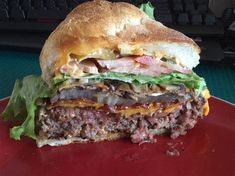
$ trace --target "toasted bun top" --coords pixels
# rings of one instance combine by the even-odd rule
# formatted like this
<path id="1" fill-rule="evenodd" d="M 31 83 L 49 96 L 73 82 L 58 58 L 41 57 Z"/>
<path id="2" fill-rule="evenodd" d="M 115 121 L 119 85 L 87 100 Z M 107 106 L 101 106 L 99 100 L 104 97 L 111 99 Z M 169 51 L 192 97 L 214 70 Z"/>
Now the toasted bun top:
<path id="1" fill-rule="evenodd" d="M 41 52 L 40 61 L 43 79 L 49 82 L 52 77 L 58 74 L 61 66 L 67 64 L 71 56 L 75 56 L 79 59 L 90 58 L 111 59 L 115 59 L 115 53 L 118 53 L 126 55 L 147 55 L 160 57 L 173 58 L 180 64 L 191 69 L 199 63 L 199 57 L 200 49 L 194 41 L 181 33 L 166 27 L 160 23 L 151 19 L 144 13 L 136 7 L 130 4 L 121 2 L 117 3 L 112 3 L 107 1 L 98 0 L 94 1 L 90 1 L 77 6 L 55 30 L 48 38 Z"/>

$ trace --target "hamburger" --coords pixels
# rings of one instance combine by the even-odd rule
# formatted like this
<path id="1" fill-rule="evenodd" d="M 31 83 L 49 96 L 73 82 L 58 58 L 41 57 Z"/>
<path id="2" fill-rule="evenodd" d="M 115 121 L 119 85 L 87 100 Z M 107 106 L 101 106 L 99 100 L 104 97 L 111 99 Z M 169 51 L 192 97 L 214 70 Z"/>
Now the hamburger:
<path id="1" fill-rule="evenodd" d="M 106 1 L 90 1 L 77 6 L 51 34 L 45 43 L 40 55 L 41 76 L 30 75 L 21 80 L 16 81 L 12 95 L 8 104 L 2 115 L 4 119 L 23 119 L 23 124 L 12 128 L 10 134 L 12 138 L 19 139 L 23 134 L 36 140 L 38 147 L 46 145 L 56 146 L 72 143 L 94 142 L 106 140 L 112 140 L 127 137 L 134 143 L 155 142 L 154 135 L 166 134 L 173 138 L 186 134 L 188 130 L 193 128 L 199 119 L 209 113 L 208 99 L 210 95 L 203 78 L 199 76 L 191 70 L 198 65 L 200 49 L 194 41 L 183 34 L 167 27 L 160 23 L 150 18 L 138 8 L 130 4 L 122 2 L 113 3 Z"/>

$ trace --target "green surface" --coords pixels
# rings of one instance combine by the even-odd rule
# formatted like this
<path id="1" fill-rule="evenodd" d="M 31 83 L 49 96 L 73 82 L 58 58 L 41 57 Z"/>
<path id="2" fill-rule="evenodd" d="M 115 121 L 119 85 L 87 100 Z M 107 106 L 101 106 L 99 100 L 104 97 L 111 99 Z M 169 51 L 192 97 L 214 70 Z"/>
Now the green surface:
<path id="1" fill-rule="evenodd" d="M 6 51 L 0 50 L 0 74 L 1 78 L 0 87 L 0 99 L 10 95 L 15 81 L 17 79 L 21 79 L 25 76 L 31 74 L 39 74 L 41 73 L 38 59 L 39 55 L 38 53 L 31 53 L 11 51 Z M 217 64 L 200 64 L 195 70 L 200 76 L 204 77 L 210 90 L 211 94 L 218 97 L 233 103 L 235 103 L 235 68 L 228 65 Z"/>
<path id="2" fill-rule="evenodd" d="M 228 101 L 235 104 L 235 67 L 231 65 L 215 64 L 201 64 L 195 69 L 194 69 L 197 74 L 198 72 L 198 75 L 204 77 L 206 81 L 208 87 L 212 95 Z"/>

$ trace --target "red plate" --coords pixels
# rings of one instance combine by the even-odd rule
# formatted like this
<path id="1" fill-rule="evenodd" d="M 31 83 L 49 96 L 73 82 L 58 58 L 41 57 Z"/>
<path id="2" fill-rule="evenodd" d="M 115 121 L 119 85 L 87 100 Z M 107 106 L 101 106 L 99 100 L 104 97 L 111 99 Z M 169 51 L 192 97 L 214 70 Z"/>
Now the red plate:
<path id="1" fill-rule="evenodd" d="M 158 142 L 154 144 L 143 144 L 141 145 L 131 144 L 130 141 L 125 139 L 111 142 L 106 142 L 82 144 L 74 144 L 58 147 L 52 147 L 46 146 L 42 148 L 37 148 L 34 140 L 25 137 L 20 141 L 16 141 L 9 138 L 9 129 L 12 125 L 12 123 L 0 121 L 0 176 L 24 176 L 31 175 L 35 176 L 40 175 L 46 176 L 73 175 L 100 175 L 104 176 L 123 175 L 134 175 L 177 176 L 235 176 L 235 106 L 215 98 L 211 98 L 210 103 L 211 111 L 209 116 L 199 122 L 197 126 L 186 135 L 173 140 L 165 136 L 157 137 Z M 180 152 L 180 156 L 170 156 L 166 155 L 166 151 L 172 150 L 176 149 Z M 0 112 L 5 108 L 8 99 L 0 101 Z"/>

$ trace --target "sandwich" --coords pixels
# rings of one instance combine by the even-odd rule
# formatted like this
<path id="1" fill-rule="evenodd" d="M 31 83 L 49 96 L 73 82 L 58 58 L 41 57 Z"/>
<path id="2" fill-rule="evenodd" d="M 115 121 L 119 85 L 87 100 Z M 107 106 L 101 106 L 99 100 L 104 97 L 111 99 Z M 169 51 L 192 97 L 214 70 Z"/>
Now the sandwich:
<path id="1" fill-rule="evenodd" d="M 210 95 L 203 78 L 199 76 L 191 70 L 199 64 L 200 49 L 194 41 L 183 34 L 167 27 L 151 18 L 135 6 L 122 2 L 112 2 L 97 0 L 83 3 L 75 8 L 47 39 L 40 55 L 41 76 L 30 75 L 21 80 L 17 80 L 9 102 L 2 115 L 5 120 L 14 119 L 24 121 L 21 125 L 13 127 L 10 132 L 12 138 L 19 140 L 23 134 L 36 140 L 38 147 L 46 145 L 55 146 L 75 143 L 93 142 L 123 138 L 128 138 L 134 143 L 156 142 L 156 135 L 165 134 L 173 138 L 186 134 L 188 130 L 193 128 L 198 121 L 209 113 L 208 99 Z"/>

